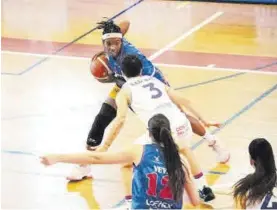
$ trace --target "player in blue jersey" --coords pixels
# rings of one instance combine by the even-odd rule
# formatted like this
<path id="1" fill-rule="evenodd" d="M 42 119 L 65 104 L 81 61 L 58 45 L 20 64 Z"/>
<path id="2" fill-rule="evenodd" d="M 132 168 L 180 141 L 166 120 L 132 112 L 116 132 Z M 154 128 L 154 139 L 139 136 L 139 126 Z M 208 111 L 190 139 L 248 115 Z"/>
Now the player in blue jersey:
<path id="1" fill-rule="evenodd" d="M 99 112 L 95 118 L 87 138 L 87 149 L 96 149 L 102 142 L 104 134 L 106 128 L 116 116 L 116 109 L 115 98 L 122 85 L 126 81 L 122 78 L 121 63 L 125 55 L 134 54 L 141 60 L 143 66 L 142 71 L 142 75 L 152 76 L 164 83 L 168 84 L 161 71 L 134 46 L 127 41 L 124 37 L 129 27 L 129 21 L 120 22 L 119 26 L 113 23 L 113 21 L 104 21 L 99 23 L 99 29 L 103 29 L 102 39 L 105 52 L 108 56 L 108 65 L 113 74 L 111 82 L 116 82 L 116 84 L 103 104 Z M 187 114 L 187 117 L 191 124 L 193 132 L 207 140 L 208 146 L 214 150 L 217 154 L 217 158 L 219 162 L 224 163 L 229 160 L 230 154 L 219 146 L 217 138 L 204 128 L 207 127 L 220 125 L 216 123 L 209 123 L 202 119 L 197 119 Z M 90 168 L 85 166 L 84 166 L 74 168 L 70 175 L 66 178 L 70 180 L 80 180 L 85 177 L 90 176 Z"/>
<path id="2" fill-rule="evenodd" d="M 51 165 L 57 163 L 94 164 L 106 164 L 133 163 L 134 167 L 133 171 L 132 188 L 132 209 L 181 209 L 183 204 L 183 199 L 187 200 L 194 205 L 198 205 L 199 201 L 198 194 L 190 177 L 188 168 L 184 165 L 178 152 L 178 147 L 175 143 L 171 134 L 171 128 L 169 120 L 163 114 L 157 114 L 148 121 L 149 135 L 149 143 L 145 145 L 135 144 L 130 148 L 119 152 L 91 152 L 76 154 L 52 154 L 41 157 L 41 162 L 45 165 Z"/>

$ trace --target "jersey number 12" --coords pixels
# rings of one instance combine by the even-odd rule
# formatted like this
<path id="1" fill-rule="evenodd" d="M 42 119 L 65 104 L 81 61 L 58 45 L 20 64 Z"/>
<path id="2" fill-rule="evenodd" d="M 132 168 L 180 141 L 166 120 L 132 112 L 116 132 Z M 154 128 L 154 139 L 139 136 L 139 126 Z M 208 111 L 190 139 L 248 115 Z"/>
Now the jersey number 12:
<path id="1" fill-rule="evenodd" d="M 148 181 L 148 185 L 147 194 L 149 196 L 157 197 L 157 194 L 158 194 L 158 198 L 159 197 L 163 199 L 173 199 L 173 196 L 171 191 L 168 185 L 169 178 L 167 175 L 162 177 L 161 182 L 161 183 L 163 186 L 163 188 L 158 192 L 157 191 L 157 173 L 149 173 L 151 174 L 147 174 Z"/>

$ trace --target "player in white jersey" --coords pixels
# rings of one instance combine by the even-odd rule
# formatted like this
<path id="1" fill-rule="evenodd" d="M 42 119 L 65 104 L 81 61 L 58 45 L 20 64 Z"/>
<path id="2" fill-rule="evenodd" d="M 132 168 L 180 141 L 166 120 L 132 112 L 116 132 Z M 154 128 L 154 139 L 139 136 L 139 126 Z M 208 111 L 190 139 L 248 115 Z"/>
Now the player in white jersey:
<path id="1" fill-rule="evenodd" d="M 237 207 L 244 209 L 277 209 L 277 177 L 276 166 L 273 152 L 272 148 L 270 144 L 266 139 L 262 138 L 257 138 L 252 141 L 249 146 L 250 164 L 254 167 L 255 171 L 254 173 L 248 175 L 237 182 L 234 186 L 234 199 Z"/>
<path id="2" fill-rule="evenodd" d="M 122 62 L 122 69 L 127 81 L 123 86 L 116 99 L 117 109 L 117 115 L 112 124 L 110 129 L 105 138 L 104 143 L 97 151 L 106 151 L 116 137 L 123 125 L 125 121 L 129 105 L 147 127 L 148 120 L 155 114 L 164 114 L 169 120 L 170 118 L 171 129 L 176 142 L 180 148 L 180 152 L 186 157 L 191 167 L 192 174 L 197 181 L 200 197 L 204 201 L 206 202 L 214 199 L 214 195 L 212 191 L 207 185 L 201 169 L 194 155 L 189 147 L 187 141 L 192 137 L 192 128 L 184 112 L 183 107 L 184 106 L 195 115 L 199 119 L 203 119 L 190 105 L 188 101 L 160 81 L 152 77 L 146 76 L 140 76 L 142 65 L 140 60 L 134 55 L 127 55 Z M 127 166 L 122 170 L 130 175 L 131 166 Z M 123 179 L 127 191 L 130 181 Z"/>

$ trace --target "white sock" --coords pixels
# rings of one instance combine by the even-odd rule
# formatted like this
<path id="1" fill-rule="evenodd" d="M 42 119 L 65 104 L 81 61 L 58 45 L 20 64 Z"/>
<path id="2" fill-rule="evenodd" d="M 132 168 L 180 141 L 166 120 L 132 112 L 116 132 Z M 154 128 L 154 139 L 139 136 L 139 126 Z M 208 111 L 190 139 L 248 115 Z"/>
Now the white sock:
<path id="1" fill-rule="evenodd" d="M 209 145 L 213 145 L 215 142 L 216 140 L 217 142 L 217 139 L 214 134 L 213 136 L 210 132 L 206 130 L 206 131 L 203 137 L 206 141 L 207 139 L 207 141 Z"/>
<path id="2" fill-rule="evenodd" d="M 194 178 L 196 186 L 198 190 L 202 190 L 204 186 L 208 186 L 204 175 L 203 173 L 202 176 L 198 178 Z"/>

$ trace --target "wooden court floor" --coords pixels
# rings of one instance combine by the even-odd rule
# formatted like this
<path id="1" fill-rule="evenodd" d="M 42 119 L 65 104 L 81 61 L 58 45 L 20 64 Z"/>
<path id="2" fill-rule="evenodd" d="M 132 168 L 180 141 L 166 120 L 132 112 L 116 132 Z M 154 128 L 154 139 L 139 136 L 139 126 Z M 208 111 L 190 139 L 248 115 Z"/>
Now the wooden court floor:
<path id="1" fill-rule="evenodd" d="M 111 17 L 131 6 L 137 1 L 110 0 L 96 1 L 63 0 L 59 1 L 51 0 L 47 1 L 38 0 L 18 1 L 2 1 L 1 86 L 1 164 L 1 209 L 100 209 L 120 207 L 124 195 L 118 165 L 92 166 L 94 178 L 69 184 L 64 178 L 72 169 L 73 165 L 59 164 L 52 167 L 45 168 L 39 164 L 38 155 L 53 152 L 76 152 L 83 151 L 88 130 L 101 104 L 113 85 L 96 82 L 89 72 L 89 59 L 96 52 L 102 50 L 100 32 L 94 31 L 72 43 L 67 44 L 91 30 L 102 17 Z M 217 198 L 212 206 L 202 205 L 197 208 L 232 209 L 232 199 L 228 193 L 232 184 L 242 176 L 251 171 L 247 151 L 248 144 L 255 137 L 265 137 L 270 141 L 277 155 L 277 46 L 277 6 L 160 1 L 149 1 L 145 0 L 122 13 L 115 20 L 130 20 L 131 24 L 127 39 L 142 50 L 164 73 L 172 85 L 193 102 L 194 107 L 207 119 L 224 123 L 222 128 L 214 131 L 231 152 L 230 164 L 222 165 L 216 163 L 215 155 L 197 135 L 192 138 L 191 145 L 206 175 L 207 181 L 215 190 Z M 145 131 L 142 125 L 131 112 L 126 125 L 111 149 L 116 150 L 130 144 Z"/>

